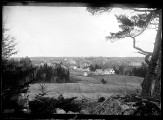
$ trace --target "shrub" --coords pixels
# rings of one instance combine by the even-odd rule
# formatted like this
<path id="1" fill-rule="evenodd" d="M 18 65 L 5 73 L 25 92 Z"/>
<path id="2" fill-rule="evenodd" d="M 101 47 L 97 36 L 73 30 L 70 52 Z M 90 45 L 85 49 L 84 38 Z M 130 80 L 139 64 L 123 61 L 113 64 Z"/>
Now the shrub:
<path id="1" fill-rule="evenodd" d="M 81 108 L 81 105 L 77 102 L 74 100 L 78 97 L 67 98 L 65 99 L 61 94 L 57 99 L 55 98 L 45 97 L 42 95 L 36 95 L 35 99 L 34 100 L 29 102 L 29 108 L 31 111 L 31 113 L 42 114 L 51 114 L 56 113 L 55 109 L 58 108 L 62 109 L 67 112 L 69 111 L 76 112 L 80 112 Z"/>
<path id="2" fill-rule="evenodd" d="M 28 92 L 29 84 L 33 82 L 35 77 L 35 69 L 32 64 L 31 60 L 27 57 L 28 58 L 24 58 L 19 61 L 13 60 L 3 60 L 2 65 L 2 91 L 1 96 L 3 104 L 2 109 L 12 108 L 9 106 L 13 104 L 13 101 L 9 100 L 15 95 L 17 95 L 21 93 L 26 93 Z M 17 108 L 17 105 L 15 103 L 12 107 L 15 109 Z"/>
<path id="3" fill-rule="evenodd" d="M 102 78 L 101 82 L 104 84 L 106 84 L 108 82 Z"/>
<path id="4" fill-rule="evenodd" d="M 55 105 L 57 101 L 53 98 L 44 97 L 40 95 L 36 95 L 35 99 L 34 100 L 29 102 L 29 109 L 30 109 L 32 114 L 51 114 L 55 112 Z"/>

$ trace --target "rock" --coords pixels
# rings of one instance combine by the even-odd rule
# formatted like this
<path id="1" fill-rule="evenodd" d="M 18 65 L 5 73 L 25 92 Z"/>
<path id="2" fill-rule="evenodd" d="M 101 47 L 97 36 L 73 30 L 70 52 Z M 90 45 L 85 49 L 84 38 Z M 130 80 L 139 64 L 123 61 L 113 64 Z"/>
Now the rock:
<path id="1" fill-rule="evenodd" d="M 68 111 L 67 114 L 78 114 L 80 113 L 76 112 Z"/>
<path id="2" fill-rule="evenodd" d="M 63 109 L 57 108 L 55 109 L 57 114 L 65 114 L 66 113 Z"/>
<path id="3" fill-rule="evenodd" d="M 19 93 L 21 94 L 14 95 L 11 99 L 11 101 L 15 102 L 16 103 L 17 103 L 20 108 L 28 108 L 29 106 L 29 100 L 27 95 L 23 93 Z"/>
<path id="4" fill-rule="evenodd" d="M 133 109 L 128 109 L 130 110 L 126 110 L 123 114 L 124 115 L 133 115 L 134 111 Z"/>
<path id="5" fill-rule="evenodd" d="M 75 114 L 71 111 L 68 111 L 67 114 Z"/>
<path id="6" fill-rule="evenodd" d="M 81 109 L 80 114 L 88 114 L 90 113 L 86 110 L 82 110 Z"/>
<path id="7" fill-rule="evenodd" d="M 124 110 L 131 108 L 129 106 L 124 104 L 125 105 L 121 105 L 121 108 Z"/>

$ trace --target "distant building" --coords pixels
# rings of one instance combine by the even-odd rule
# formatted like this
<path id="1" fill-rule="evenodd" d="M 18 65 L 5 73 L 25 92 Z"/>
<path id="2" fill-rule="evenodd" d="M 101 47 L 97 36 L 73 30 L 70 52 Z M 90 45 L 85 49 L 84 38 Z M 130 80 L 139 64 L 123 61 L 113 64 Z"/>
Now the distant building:
<path id="1" fill-rule="evenodd" d="M 128 64 L 130 65 L 128 66 L 139 67 L 143 64 L 140 62 L 132 62 Z"/>
<path id="2" fill-rule="evenodd" d="M 94 72 L 90 72 L 89 74 L 88 72 L 88 76 L 94 76 L 96 74 Z"/>
<path id="3" fill-rule="evenodd" d="M 41 63 L 40 66 L 44 66 L 44 63 Z"/>
<path id="4" fill-rule="evenodd" d="M 89 67 L 90 65 L 88 63 L 84 63 L 84 67 Z"/>
<path id="5" fill-rule="evenodd" d="M 72 64 L 76 64 L 76 61 L 72 60 L 70 60 L 69 63 Z"/>
<path id="6" fill-rule="evenodd" d="M 75 70 L 77 70 L 77 67 L 75 66 L 71 66 L 68 68 Z"/>
<path id="7" fill-rule="evenodd" d="M 66 66 L 62 65 L 61 66 L 62 68 L 67 69 L 68 69 Z"/>
<path id="8" fill-rule="evenodd" d="M 104 72 L 105 76 L 107 74 L 110 74 L 110 71 L 107 69 L 105 69 Z"/>
<path id="9" fill-rule="evenodd" d="M 102 70 L 103 69 L 96 69 L 95 74 L 96 75 L 104 75 L 104 74 Z"/>
<path id="10" fill-rule="evenodd" d="M 53 66 L 52 63 L 47 63 L 48 66 Z"/>
<path id="11" fill-rule="evenodd" d="M 105 75 L 110 74 L 115 74 L 115 71 L 112 69 L 106 69 L 104 70 L 104 74 L 107 74 Z"/>
<path id="12" fill-rule="evenodd" d="M 90 71 L 90 69 L 88 68 L 84 69 L 82 70 L 84 71 Z"/>
<path id="13" fill-rule="evenodd" d="M 115 71 L 112 69 L 105 69 L 104 71 L 101 69 L 95 69 L 97 70 L 93 73 L 96 75 L 102 75 L 115 74 Z"/>
<path id="14" fill-rule="evenodd" d="M 85 72 L 84 71 L 83 76 L 88 76 L 88 74 L 89 73 Z"/>
<path id="15" fill-rule="evenodd" d="M 83 71 L 83 69 L 82 68 L 78 68 L 75 70 L 79 71 Z"/>

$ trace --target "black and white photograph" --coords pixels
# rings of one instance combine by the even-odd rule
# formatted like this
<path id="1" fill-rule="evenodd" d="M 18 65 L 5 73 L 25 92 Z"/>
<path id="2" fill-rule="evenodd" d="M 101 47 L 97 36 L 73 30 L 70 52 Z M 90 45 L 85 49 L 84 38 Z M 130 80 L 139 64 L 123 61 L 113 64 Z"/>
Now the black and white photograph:
<path id="1" fill-rule="evenodd" d="M 37 3 L 30 2 L 26 5 L 18 3 L 5 5 L 2 8 L 2 56 L 1 88 L 2 114 L 29 114 L 46 114 L 55 115 L 59 114 L 68 115 L 76 115 L 73 119 L 77 119 L 79 115 L 103 115 L 136 116 L 161 116 L 161 81 L 162 49 L 162 9 L 136 6 L 126 6 L 122 4 L 117 5 L 93 6 L 88 4 L 76 3 L 67 4 L 65 3 Z"/>

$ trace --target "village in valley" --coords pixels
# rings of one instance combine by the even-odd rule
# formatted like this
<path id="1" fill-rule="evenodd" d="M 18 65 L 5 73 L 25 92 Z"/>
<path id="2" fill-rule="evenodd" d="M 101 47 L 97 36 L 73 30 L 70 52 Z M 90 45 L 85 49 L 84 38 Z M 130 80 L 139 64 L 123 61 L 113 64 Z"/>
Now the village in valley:
<path id="1" fill-rule="evenodd" d="M 161 83 L 162 47 L 160 46 L 162 42 L 162 9 L 158 8 L 140 8 L 135 3 L 133 8 L 128 6 L 127 4 L 115 6 L 109 3 L 100 8 L 101 2 L 96 8 L 95 5 L 80 5 L 80 3 L 74 3 L 72 8 L 70 4 L 66 5 L 61 3 L 57 4 L 53 3 L 48 4 L 40 3 L 36 5 L 35 2 L 19 3 L 5 3 L 3 8 L 2 45 L 2 77 L 1 81 L 2 85 L 1 95 L 2 101 L 2 109 L 3 117 L 9 119 L 13 118 L 18 119 L 25 117 L 25 119 L 42 119 L 40 116 L 44 117 L 43 119 L 56 119 L 59 114 L 71 114 L 68 119 L 81 119 L 83 114 L 88 119 L 87 115 L 98 115 L 102 116 L 107 115 L 116 115 L 143 116 L 161 116 Z M 43 115 L 48 114 L 48 118 Z M 58 118 L 63 119 L 62 115 Z M 16 116 L 20 114 L 24 116 Z"/>
<path id="2" fill-rule="evenodd" d="M 144 62 L 144 58 L 142 57 L 125 57 L 119 58 L 109 57 L 111 58 L 103 57 L 66 57 L 32 57 L 30 58 L 32 62 L 35 66 L 42 66 L 45 64 L 46 64 L 55 68 L 57 65 L 61 65 L 61 67 L 65 69 L 70 70 L 70 74 L 76 72 L 77 72 L 81 75 L 79 76 L 86 76 L 103 75 L 107 75 L 116 74 L 116 71 L 114 70 L 118 69 L 118 67 L 123 65 L 124 66 L 127 68 L 141 67 L 142 63 Z M 92 70 L 91 67 L 93 66 L 97 66 L 97 68 Z M 18 60 L 21 58 L 13 58 Z"/>

